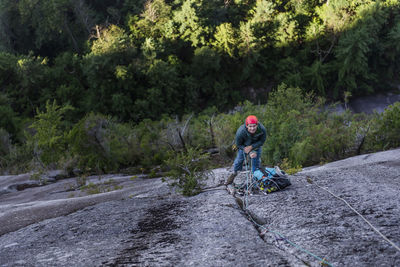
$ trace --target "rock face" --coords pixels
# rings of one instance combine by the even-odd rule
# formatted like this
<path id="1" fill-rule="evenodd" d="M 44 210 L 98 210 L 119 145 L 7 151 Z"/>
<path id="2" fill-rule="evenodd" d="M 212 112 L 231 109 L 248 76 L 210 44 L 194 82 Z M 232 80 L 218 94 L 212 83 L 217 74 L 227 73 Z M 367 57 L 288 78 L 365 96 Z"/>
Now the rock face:
<path id="1" fill-rule="evenodd" d="M 112 192 L 92 195 L 77 191 L 75 197 L 69 197 L 64 185 L 73 181 L 67 179 L 48 185 L 7 193 L 0 195 L 0 266 L 305 266 L 319 266 L 322 259 L 332 266 L 400 266 L 400 251 L 386 241 L 346 204 L 343 199 L 356 210 L 379 231 L 398 246 L 400 245 L 400 149 L 360 156 L 307 169 L 291 177 L 292 185 L 285 190 L 265 195 L 256 194 L 236 198 L 229 194 L 224 186 L 216 187 L 191 198 L 179 196 L 159 179 L 148 179 L 140 177 L 133 180 L 124 176 L 113 176 L 114 180 L 125 188 Z M 230 173 L 225 169 L 217 169 L 207 182 L 209 186 L 216 185 Z M 235 182 L 242 182 L 248 175 L 244 172 L 237 177 Z M 0 184 L 3 188 L 8 186 L 5 178 L 0 176 Z M 243 211 L 237 203 L 243 203 Z"/>
<path id="2" fill-rule="evenodd" d="M 360 113 L 371 114 L 375 112 L 380 113 L 384 112 L 388 106 L 400 101 L 400 85 L 397 90 L 393 92 L 384 93 L 380 93 L 368 96 L 363 96 L 350 99 L 349 103 L 347 105 L 343 104 L 336 105 L 334 109 L 328 108 L 332 111 L 341 113 L 348 109 L 354 113 Z"/>
<path id="3" fill-rule="evenodd" d="M 399 247 L 400 243 L 400 167 L 400 150 L 393 150 L 374 154 L 363 155 L 313 168 L 308 169 L 291 177 L 293 186 L 284 193 L 280 192 L 269 195 L 256 201 L 250 198 L 249 209 L 264 217 L 267 222 L 266 227 L 283 234 L 287 239 L 301 246 L 305 249 L 325 259 L 334 266 L 348 266 L 354 264 L 358 266 L 400 266 L 400 252 L 386 241 L 377 233 L 355 212 L 344 202 L 344 200 L 350 205 L 383 234 Z M 313 258 L 285 242 L 279 242 L 288 253 L 298 255 L 304 260 L 316 262 Z M 275 237 L 266 235 L 266 241 L 273 242 Z M 335 197 L 323 188 L 328 190 L 341 199 Z"/>
<path id="4" fill-rule="evenodd" d="M 375 111 L 379 113 L 383 112 L 388 106 L 400 101 L 400 90 L 398 90 L 398 91 L 394 93 L 378 94 L 371 96 L 359 97 L 355 99 L 350 101 L 349 105 L 351 110 L 356 113 L 360 113 L 363 112 L 368 114 L 373 112 Z"/>

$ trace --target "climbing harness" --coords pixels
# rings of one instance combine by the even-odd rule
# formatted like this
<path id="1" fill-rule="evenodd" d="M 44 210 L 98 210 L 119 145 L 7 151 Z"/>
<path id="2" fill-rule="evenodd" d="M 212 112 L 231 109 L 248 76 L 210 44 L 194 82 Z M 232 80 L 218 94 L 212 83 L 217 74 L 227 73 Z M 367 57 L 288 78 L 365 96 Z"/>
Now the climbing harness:
<path id="1" fill-rule="evenodd" d="M 266 232 L 270 232 L 270 233 L 274 234 L 275 239 L 277 242 L 281 240 L 285 241 L 289 244 L 301 251 L 309 255 L 318 260 L 321 265 L 325 265 L 328 266 L 333 267 L 333 265 L 326 261 L 325 258 L 322 258 L 305 249 L 286 238 L 284 235 L 275 230 L 269 229 L 262 225 L 256 222 L 253 218 L 249 213 L 247 209 L 249 204 L 248 197 L 251 193 L 252 188 L 254 187 L 254 183 L 252 178 L 252 171 L 248 172 L 248 164 L 247 159 L 245 154 L 244 156 L 245 162 L 246 176 L 246 180 L 243 192 L 244 192 L 244 204 L 242 208 L 244 212 L 246 212 L 252 223 L 264 230 L 259 234 L 265 235 Z M 250 170 L 252 169 L 252 163 L 250 159 Z"/>

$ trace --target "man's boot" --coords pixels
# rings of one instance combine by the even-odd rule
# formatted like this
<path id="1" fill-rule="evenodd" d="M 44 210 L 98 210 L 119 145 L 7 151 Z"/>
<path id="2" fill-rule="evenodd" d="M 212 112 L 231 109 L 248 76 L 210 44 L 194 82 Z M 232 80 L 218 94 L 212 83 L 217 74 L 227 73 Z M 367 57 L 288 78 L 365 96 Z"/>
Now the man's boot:
<path id="1" fill-rule="evenodd" d="M 232 184 L 234 180 L 237 175 L 237 172 L 235 172 L 230 175 L 225 183 L 225 185 L 227 185 Z"/>

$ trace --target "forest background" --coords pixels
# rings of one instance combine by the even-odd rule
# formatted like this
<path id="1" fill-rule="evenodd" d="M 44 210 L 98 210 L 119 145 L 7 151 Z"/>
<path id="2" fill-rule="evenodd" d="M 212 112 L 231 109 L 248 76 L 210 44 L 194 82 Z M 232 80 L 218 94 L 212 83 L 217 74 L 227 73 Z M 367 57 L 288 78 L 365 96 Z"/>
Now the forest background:
<path id="1" fill-rule="evenodd" d="M 367 0 L 146 0 L 19 0 L 0 0 L 0 167 L 3 174 L 63 167 L 70 172 L 78 166 L 84 172 L 105 172 L 126 170 L 156 173 L 164 169 L 172 171 L 175 167 L 188 175 L 201 168 L 194 163 L 193 158 L 203 158 L 205 152 L 215 148 L 219 151 L 218 162 L 229 162 L 235 154 L 231 149 L 236 129 L 248 114 L 257 115 L 269 134 L 262 154 L 263 164 L 280 164 L 288 169 L 334 160 L 357 154 L 400 146 L 400 104 L 391 105 L 383 114 L 353 114 L 349 111 L 337 115 L 324 108 L 326 102 L 343 101 L 346 105 L 350 98 L 394 89 L 399 83 L 400 61 L 400 3 L 396 0 L 371 1 Z"/>

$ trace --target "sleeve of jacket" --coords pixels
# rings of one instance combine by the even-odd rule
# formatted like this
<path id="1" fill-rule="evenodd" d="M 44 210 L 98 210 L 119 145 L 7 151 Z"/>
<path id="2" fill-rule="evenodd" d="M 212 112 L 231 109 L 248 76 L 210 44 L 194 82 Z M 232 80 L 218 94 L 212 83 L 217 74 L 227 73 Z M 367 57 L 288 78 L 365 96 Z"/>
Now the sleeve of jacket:
<path id="1" fill-rule="evenodd" d="M 240 149 L 244 149 L 245 145 L 245 136 L 244 127 L 243 125 L 239 127 L 236 133 L 235 140 L 236 146 Z"/>
<path id="2" fill-rule="evenodd" d="M 264 126 L 263 126 L 260 122 L 258 126 L 259 128 L 262 132 L 262 134 L 259 139 L 256 143 L 252 144 L 253 150 L 258 148 L 262 146 L 266 140 L 266 130 Z"/>

